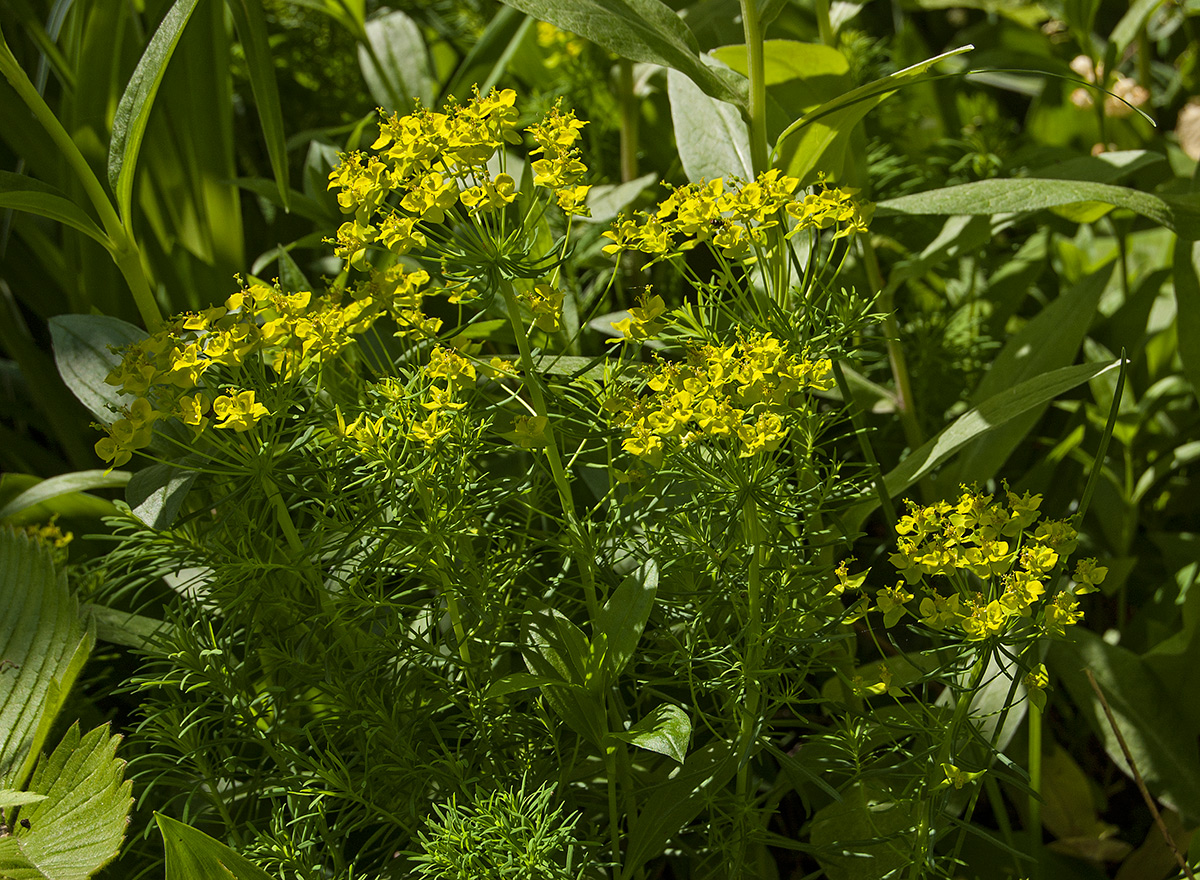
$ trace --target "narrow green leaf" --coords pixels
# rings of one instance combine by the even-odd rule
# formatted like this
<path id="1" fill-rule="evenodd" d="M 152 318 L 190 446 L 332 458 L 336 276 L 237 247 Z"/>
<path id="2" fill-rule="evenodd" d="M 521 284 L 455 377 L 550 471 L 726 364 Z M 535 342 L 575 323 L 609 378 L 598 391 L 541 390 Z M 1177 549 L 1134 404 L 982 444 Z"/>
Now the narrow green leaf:
<path id="1" fill-rule="evenodd" d="M 1053 301 L 1009 339 L 994 360 L 970 398 L 971 403 L 977 405 L 1018 384 L 1072 364 L 1095 317 L 1098 304 L 1113 270 L 1111 263 L 1081 280 L 1072 290 Z M 971 484 L 991 479 L 1035 425 L 1049 405 L 1048 401 L 1028 410 L 977 440 L 961 457 L 952 474 L 946 476 L 945 482 L 951 491 L 962 483 Z"/>
<path id="2" fill-rule="evenodd" d="M 0 529 L 0 652 L 8 667 L 0 676 L 0 788 L 19 788 L 24 783 L 41 743 L 39 731 L 48 729 L 50 717 L 57 712 L 59 702 L 70 688 L 94 640 L 80 623 L 76 601 L 68 590 L 65 574 L 56 570 L 50 551 L 12 529 Z M 60 700 L 54 700 L 50 690 L 57 686 Z"/>
<path id="3" fill-rule="evenodd" d="M 1109 40 L 1116 58 L 1121 58 L 1153 14 L 1167 0 L 1134 0 L 1112 31 Z"/>
<path id="4" fill-rule="evenodd" d="M 29 820 L 29 829 L 17 824 L 10 836 L 0 839 L 0 875 L 11 880 L 87 880 L 118 854 L 132 805 L 131 782 L 123 780 L 125 762 L 114 756 L 120 737 L 110 735 L 106 724 L 81 737 L 78 724 L 73 724 L 52 754 L 40 762 L 29 785 L 30 792 L 44 797 L 22 809 L 21 818 Z"/>
<path id="5" fill-rule="evenodd" d="M 134 174 L 138 156 L 156 94 L 165 74 L 167 65 L 197 4 L 197 0 L 176 0 L 165 16 L 147 46 L 119 101 L 114 117 L 108 160 L 108 180 L 117 198 L 120 217 L 127 222 L 130 215 Z"/>
<path id="6" fill-rule="evenodd" d="M 274 880 L 271 876 L 235 851 L 204 833 L 178 821 L 156 812 L 155 818 L 163 837 L 166 859 L 166 880 Z"/>
<path id="7" fill-rule="evenodd" d="M 340 215 L 333 213 L 316 200 L 294 189 L 288 189 L 286 196 L 282 194 L 277 183 L 261 178 L 239 178 L 234 181 L 238 186 L 279 206 L 294 210 L 301 217 L 323 225 L 335 225 L 340 222 Z"/>
<path id="8" fill-rule="evenodd" d="M 35 214 L 62 223 L 83 233 L 107 248 L 111 248 L 111 242 L 102 230 L 84 210 L 58 189 L 28 176 L 0 170 L 0 209 L 13 209 Z"/>
<path id="9" fill-rule="evenodd" d="M 274 60 L 269 45 L 264 7 L 260 0 L 227 0 L 246 59 L 247 69 L 279 195 L 284 209 L 290 211 L 289 199 L 288 164 L 285 130 L 275 73 Z"/>
<path id="10" fill-rule="evenodd" d="M 145 331 L 119 319 L 100 315 L 65 315 L 52 318 L 49 322 L 56 365 L 63 380 L 71 391 L 89 411 L 99 419 L 108 422 L 112 420 L 115 408 L 128 404 L 131 399 L 121 395 L 116 387 L 106 384 L 105 380 L 110 371 L 119 364 L 121 358 L 110 350 L 109 346 L 120 347 L 146 338 Z"/>
<path id="11" fill-rule="evenodd" d="M 690 720 L 685 712 L 676 705 L 664 704 L 635 724 L 628 731 L 609 734 L 609 738 L 624 741 L 643 749 L 668 757 L 680 764 L 685 764 L 687 747 L 693 730 Z"/>
<path id="12" fill-rule="evenodd" d="M 125 612 L 93 604 L 86 604 L 81 607 L 80 614 L 90 619 L 94 624 L 97 639 L 111 643 L 136 648 L 147 648 L 159 634 L 168 629 L 168 624 L 157 619 Z"/>
<path id="13" fill-rule="evenodd" d="M 744 110 L 747 105 L 744 82 L 734 85 L 739 80 L 719 75 L 701 61 L 695 35 L 671 8 L 658 0 L 573 0 L 567 4 L 560 0 L 503 0 L 508 4 L 536 18 L 577 34 L 622 57 L 636 61 L 656 63 L 679 71 L 689 77 L 706 94 Z"/>
<path id="14" fill-rule="evenodd" d="M 133 475 L 129 472 L 119 471 L 88 470 L 65 474 L 43 480 L 36 485 L 25 491 L 0 508 L 0 519 L 5 519 L 23 511 L 28 508 L 65 494 L 101 488 L 118 488 L 128 483 Z"/>
<path id="15" fill-rule="evenodd" d="M 668 69 L 668 94 L 680 161 L 689 180 L 696 182 L 734 176 L 750 179 L 753 175 L 748 129 L 738 109 L 730 103 L 712 98 L 682 72 Z"/>
<path id="16" fill-rule="evenodd" d="M 1200 193 L 1155 195 L 1124 187 L 1094 182 L 1027 178 L 983 180 L 884 201 L 876 205 L 876 217 L 911 215 L 985 215 L 1026 212 L 1083 202 L 1098 202 L 1133 211 L 1175 232 L 1182 238 L 1190 240 L 1200 239 Z"/>
<path id="17" fill-rule="evenodd" d="M 603 666 L 609 683 L 613 683 L 632 657 L 651 613 L 658 584 L 658 568 L 653 560 L 649 560 L 625 578 L 609 597 L 593 624 L 593 642 L 597 650 L 604 650 Z"/>
<path id="18" fill-rule="evenodd" d="M 884 477 L 884 481 L 888 494 L 893 497 L 908 488 L 977 437 L 1044 403 L 1117 367 L 1118 362 L 1106 365 L 1087 364 L 1062 368 L 1044 375 L 1040 375 L 1002 391 L 960 416 L 936 436 L 914 451 Z M 849 531 L 856 531 L 879 503 L 877 499 L 868 499 L 850 509 L 842 519 Z"/>
<path id="19" fill-rule="evenodd" d="M 509 60 L 519 47 L 526 32 L 534 21 L 514 8 L 501 6 L 465 57 L 439 97 L 443 99 L 452 96 L 464 102 L 470 97 L 470 88 L 477 84 L 481 93 L 485 93 L 497 83 Z"/>

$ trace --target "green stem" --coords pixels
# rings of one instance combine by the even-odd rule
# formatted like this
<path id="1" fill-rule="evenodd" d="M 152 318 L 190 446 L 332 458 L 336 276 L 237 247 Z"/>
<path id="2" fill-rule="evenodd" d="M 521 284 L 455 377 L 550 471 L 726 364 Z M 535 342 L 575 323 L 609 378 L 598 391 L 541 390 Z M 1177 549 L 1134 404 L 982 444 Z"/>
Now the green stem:
<path id="1" fill-rule="evenodd" d="M 815 0 L 814 7 L 817 23 L 820 42 L 827 46 L 835 46 L 836 36 L 833 29 L 830 14 L 830 7 L 829 0 Z"/>
<path id="2" fill-rule="evenodd" d="M 748 606 L 743 657 L 743 675 L 746 690 L 739 735 L 739 758 L 736 787 L 737 795 L 743 806 L 741 813 L 744 819 L 750 813 L 746 806 L 750 798 L 750 757 L 760 713 L 761 692 L 758 681 L 761 640 L 762 569 L 764 549 L 757 508 L 753 500 L 748 499 L 743 506 L 743 521 L 746 540 L 751 550 L 747 589 Z M 742 841 L 743 849 L 749 842 L 744 834 Z"/>
<path id="3" fill-rule="evenodd" d="M 605 751 L 605 761 L 607 780 L 610 834 L 615 877 L 623 877 L 621 857 L 617 788 L 617 771 L 615 753 L 615 746 L 608 746 Z"/>
<path id="4" fill-rule="evenodd" d="M 73 140 L 23 71 L 0 34 L 0 71 L 60 150 L 68 166 L 77 178 L 98 215 L 109 240 L 108 250 L 129 286 L 146 328 L 152 332 L 162 325 L 163 319 L 149 286 L 136 243 L 114 208 L 107 193 Z"/>
<path id="5" fill-rule="evenodd" d="M 769 165 L 766 120 L 766 102 L 765 69 L 763 46 L 763 29 L 760 23 L 757 0 L 740 0 L 744 34 L 748 56 L 749 96 L 748 119 L 752 166 L 754 175 L 767 171 Z"/>
<path id="6" fill-rule="evenodd" d="M 1028 707 L 1028 754 L 1030 783 L 1028 832 L 1030 836 L 1029 845 L 1035 858 L 1034 879 L 1040 876 L 1040 855 L 1042 836 L 1041 798 L 1042 790 L 1042 710 L 1031 700 Z"/>
<path id="7" fill-rule="evenodd" d="M 637 177 L 638 169 L 638 108 L 633 85 L 633 62 L 628 59 L 621 59 L 619 63 L 619 85 L 621 118 L 620 131 L 620 165 L 622 182 L 629 182 Z"/>
<path id="8" fill-rule="evenodd" d="M 510 281 L 501 281 L 501 288 L 507 307 L 510 323 L 516 339 L 527 389 L 536 414 L 547 419 L 545 431 L 545 450 L 553 481 L 556 487 L 571 537 L 584 588 L 590 618 L 596 621 L 599 611 L 592 556 L 576 511 L 568 477 L 564 468 L 546 402 L 535 367 L 528 337 L 514 289 Z"/>

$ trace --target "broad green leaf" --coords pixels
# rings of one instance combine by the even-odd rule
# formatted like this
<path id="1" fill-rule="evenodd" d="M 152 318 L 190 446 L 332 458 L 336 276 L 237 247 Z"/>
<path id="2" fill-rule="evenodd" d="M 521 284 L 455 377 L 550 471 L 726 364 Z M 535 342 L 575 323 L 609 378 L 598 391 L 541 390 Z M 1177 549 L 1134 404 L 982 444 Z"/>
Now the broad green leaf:
<path id="1" fill-rule="evenodd" d="M 88 470 L 65 474 L 43 480 L 25 491 L 0 508 L 0 519 L 11 517 L 33 506 L 65 494 L 100 488 L 116 488 L 126 485 L 133 475 L 129 472 L 119 471 Z"/>
<path id="2" fill-rule="evenodd" d="M 656 174 L 651 172 L 633 180 L 619 184 L 593 186 L 588 195 L 587 204 L 591 214 L 586 218 L 581 218 L 583 222 L 598 224 L 606 224 L 615 219 L 618 214 L 625 209 L 648 187 L 654 184 L 658 179 Z"/>
<path id="3" fill-rule="evenodd" d="M 1146 150 L 1126 150 L 1102 153 L 1096 156 L 1081 156 L 1035 170 L 1032 176 L 1052 179 L 1086 181 L 1101 183 L 1116 183 L 1144 169 L 1165 161 L 1165 156 Z"/>
<path id="4" fill-rule="evenodd" d="M 1142 659 L 1123 647 L 1108 644 L 1099 635 L 1077 627 L 1072 630 L 1068 641 L 1055 641 L 1048 656 L 1054 673 L 1061 679 L 1076 706 L 1080 708 L 1114 764 L 1131 776 L 1127 761 L 1083 670 L 1090 668 L 1101 689 L 1149 791 L 1164 804 L 1180 813 L 1186 827 L 1200 826 L 1200 760 L 1197 756 L 1195 731 L 1177 705 L 1178 695 L 1157 677 Z"/>
<path id="5" fill-rule="evenodd" d="M 28 506 L 22 504 L 21 509 L 3 518 L 8 525 L 21 526 L 46 522 L 55 516 L 74 518 L 99 518 L 119 514 L 118 510 L 112 502 L 85 492 L 71 492 L 60 494 Z M 35 488 L 45 480 L 34 475 L 14 473 L 0 474 L 0 503 L 7 507 L 22 494 Z"/>
<path id="6" fill-rule="evenodd" d="M 797 80 L 811 81 L 822 78 L 830 78 L 839 82 L 849 71 L 849 64 L 844 54 L 835 48 L 818 43 L 808 43 L 792 40 L 772 39 L 763 41 L 764 71 L 765 85 L 769 87 Z M 716 48 L 711 54 L 736 72 L 746 75 L 748 69 L 746 48 L 744 44 Z M 816 106 L 821 101 L 815 100 L 810 106 Z"/>
<path id="7" fill-rule="evenodd" d="M 136 648 L 147 648 L 159 634 L 168 629 L 168 624 L 161 620 L 92 604 L 84 604 L 80 610 L 81 615 L 90 618 L 95 628 L 96 638 L 110 643 Z"/>
<path id="8" fill-rule="evenodd" d="M 32 792 L 7 789 L 0 791 L 0 809 L 8 810 L 13 807 L 17 807 L 35 803 L 46 799 L 45 795 L 39 794 Z"/>
<path id="9" fill-rule="evenodd" d="M 813 820 L 810 837 L 817 859 L 825 869 L 827 880 L 877 880 L 910 863 L 916 837 L 907 831 L 913 828 L 917 813 L 913 802 L 898 801 L 873 791 L 867 783 L 858 783 L 839 800 L 818 810 Z"/>
<path id="10" fill-rule="evenodd" d="M 404 113 L 411 110 L 418 99 L 425 106 L 431 106 L 436 92 L 436 84 L 431 71 L 425 41 L 417 24 L 401 11 L 394 10 L 367 23 L 366 30 L 370 51 L 364 46 L 359 46 L 359 64 L 369 91 L 375 102 L 387 111 Z"/>
<path id="11" fill-rule="evenodd" d="M 561 679 L 524 673 L 513 673 L 495 681 L 487 689 L 485 693 L 485 699 L 494 699 L 513 693 L 549 685 L 562 685 Z"/>
<path id="12" fill-rule="evenodd" d="M 582 631 L 559 612 L 546 608 L 532 607 L 523 615 L 523 627 L 529 647 L 522 652 L 525 663 L 536 676 L 562 681 L 560 685 L 548 684 L 540 686 L 542 693 L 548 704 L 570 728 L 598 748 L 607 732 L 604 699 L 595 692 L 598 681 L 597 661 L 591 645 Z"/>
<path id="13" fill-rule="evenodd" d="M 1087 364 L 1067 367 L 1030 379 L 997 394 L 960 416 L 936 436 L 911 453 L 896 467 L 885 476 L 884 483 L 889 495 L 894 496 L 908 488 L 973 440 L 991 430 L 1118 366 L 1114 363 L 1106 365 Z M 848 510 L 843 520 L 849 531 L 855 531 L 878 505 L 878 499 L 870 498 Z"/>
<path id="14" fill-rule="evenodd" d="M 646 799 L 627 835 L 628 844 L 620 880 L 628 880 L 638 874 L 638 869 L 650 859 L 660 855 L 669 842 L 710 803 L 712 798 L 726 786 L 737 770 L 737 757 L 729 744 L 719 741 L 711 743 L 687 756 L 682 768 L 664 783 L 655 787 Z"/>
<path id="15" fill-rule="evenodd" d="M 56 364 L 61 377 L 71 391 L 90 412 L 99 419 L 109 423 L 114 417 L 114 407 L 118 409 L 132 401 L 120 393 L 116 387 L 106 384 L 105 380 L 110 371 L 120 363 L 120 357 L 108 349 L 110 345 L 120 347 L 146 338 L 146 333 L 140 329 L 116 318 L 98 315 L 65 315 L 52 318 L 49 322 Z"/>
<path id="16" fill-rule="evenodd" d="M 56 570 L 50 551 L 12 529 L 0 529 L 0 656 L 7 666 L 0 678 L 0 788 L 19 788 L 25 782 L 52 720 L 90 652 L 95 637 L 81 625 L 76 601 L 68 590 L 65 574 Z"/>
<path id="17" fill-rule="evenodd" d="M 609 734 L 610 738 L 627 742 L 640 748 L 666 756 L 681 764 L 685 763 L 687 746 L 692 732 L 692 725 L 686 713 L 680 707 L 670 704 L 664 704 L 635 724 L 627 731 Z"/>
<path id="18" fill-rule="evenodd" d="M 1084 278 L 1070 291 L 1054 300 L 1008 340 L 969 399 L 971 403 L 977 405 L 1018 384 L 1072 364 L 1096 314 L 1097 306 L 1112 272 L 1112 263 Z M 1048 400 L 1009 420 L 1006 424 L 980 438 L 961 457 L 953 471 L 944 481 L 951 490 L 961 484 L 972 484 L 990 479 L 1035 426 L 1049 405 Z"/>
<path id="19" fill-rule="evenodd" d="M 1179 356 L 1182 362 L 1184 374 L 1191 383 L 1195 393 L 1200 396 L 1200 242 L 1186 242 L 1180 239 L 1175 245 L 1173 259 L 1174 286 Z M 1190 183 L 1192 193 L 1200 192 L 1200 166 L 1198 166 Z"/>
<path id="20" fill-rule="evenodd" d="M 746 107 L 745 85 L 716 73 L 701 61 L 695 36 L 675 12 L 659 0 L 573 0 L 569 4 L 558 0 L 503 0 L 507 4 L 536 18 L 577 34 L 622 57 L 637 61 L 655 63 L 677 70 L 686 75 L 707 95 L 733 104 L 743 111 Z"/>
<path id="21" fill-rule="evenodd" d="M 84 210 L 58 189 L 22 174 L 0 171 L 0 209 L 10 209 L 28 212 L 62 223 L 83 233 L 107 248 L 111 248 L 111 243 L 103 231 Z"/>
<path id="22" fill-rule="evenodd" d="M 876 205 L 876 217 L 912 215 L 985 215 L 1034 211 L 1082 202 L 1098 202 L 1133 211 L 1175 232 L 1182 238 L 1193 240 L 1200 238 L 1200 193 L 1155 195 L 1120 186 L 1092 182 L 1030 178 L 983 180 L 884 201 Z"/>
<path id="23" fill-rule="evenodd" d="M 197 0 L 176 0 L 163 19 L 147 46 L 119 101 L 113 120 L 108 159 L 108 180 L 116 196 L 120 217 L 127 221 L 130 216 L 134 177 L 138 156 L 149 119 L 149 115 L 169 61 L 197 4 Z"/>
<path id="24" fill-rule="evenodd" d="M 21 817 L 29 820 L 29 829 L 17 824 L 9 837 L 0 839 L 0 875 L 11 880 L 86 880 L 119 854 L 132 804 L 131 781 L 123 781 L 125 762 L 114 756 L 121 737 L 110 735 L 106 724 L 81 737 L 78 724 L 73 724 L 52 754 L 38 763 L 28 790 L 44 798 L 22 808 Z"/>
<path id="25" fill-rule="evenodd" d="M 533 20 L 514 8 L 501 6 L 472 47 L 444 89 L 441 98 L 452 96 L 463 102 L 469 98 L 472 86 L 477 85 L 481 93 L 485 93 L 495 85 L 503 74 L 509 60 L 518 49 Z"/>
<path id="26" fill-rule="evenodd" d="M 294 189 L 289 189 L 286 196 L 282 195 L 276 183 L 262 178 L 238 178 L 234 182 L 240 187 L 276 205 L 294 210 L 299 216 L 319 224 L 334 225 L 340 222 L 339 216 L 333 214 L 318 201 Z"/>
<path id="27" fill-rule="evenodd" d="M 128 482 L 126 500 L 135 516 L 151 528 L 160 530 L 170 528 L 186 496 L 197 476 L 197 471 L 187 467 L 179 467 L 169 464 L 155 464 L 137 471 Z"/>
<path id="28" fill-rule="evenodd" d="M 275 73 L 274 61 L 269 44 L 264 6 L 259 0 L 227 0 L 242 47 L 264 137 L 278 192 L 285 210 L 289 210 L 288 162 L 285 130 Z"/>
<path id="29" fill-rule="evenodd" d="M 970 50 L 973 46 L 964 46 L 921 62 L 876 81 L 851 90 L 830 101 L 825 102 L 785 128 L 776 140 L 772 154 L 773 158 L 791 152 L 793 156 L 786 172 L 808 183 L 814 176 L 821 158 L 841 139 L 847 137 L 854 125 L 898 88 L 916 82 L 933 66 L 939 62 Z M 799 138 L 795 146 L 784 145 L 792 137 Z"/>
<path id="30" fill-rule="evenodd" d="M 593 625 L 593 643 L 597 650 L 604 650 L 603 666 L 608 682 L 613 683 L 632 657 L 651 613 L 658 584 L 658 567 L 651 559 L 626 577 L 609 597 Z"/>
<path id="31" fill-rule="evenodd" d="M 156 811 L 155 818 L 163 837 L 166 859 L 166 880 L 275 880 L 269 874 L 232 849 L 200 831 Z"/>
<path id="32" fill-rule="evenodd" d="M 1109 40 L 1116 58 L 1121 58 L 1155 11 L 1167 1 L 1165 0 L 1134 0 L 1112 31 Z"/>
<path id="33" fill-rule="evenodd" d="M 753 178 L 748 129 L 739 111 L 732 104 L 712 98 L 703 91 L 686 75 L 676 70 L 668 70 L 668 92 L 679 157 L 685 173 L 691 182 L 736 176 L 748 179 Z"/>

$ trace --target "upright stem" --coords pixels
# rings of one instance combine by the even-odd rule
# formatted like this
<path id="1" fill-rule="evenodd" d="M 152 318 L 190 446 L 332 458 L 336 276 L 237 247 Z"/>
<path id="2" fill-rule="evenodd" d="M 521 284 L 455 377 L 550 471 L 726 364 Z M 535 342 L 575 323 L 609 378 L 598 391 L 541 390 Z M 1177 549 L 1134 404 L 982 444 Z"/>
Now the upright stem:
<path id="1" fill-rule="evenodd" d="M 1040 855 L 1042 836 L 1041 800 L 1042 790 L 1042 711 L 1033 701 L 1029 701 L 1028 710 L 1028 756 L 1031 793 L 1028 800 L 1029 813 L 1028 832 L 1030 836 L 1029 845 L 1036 859 L 1033 870 L 1035 878 L 1040 876 Z"/>
<path id="2" fill-rule="evenodd" d="M 818 28 L 818 32 L 821 43 L 827 46 L 835 46 L 836 36 L 833 29 L 830 14 L 830 7 L 829 0 L 815 0 L 814 7 Z"/>
<path id="3" fill-rule="evenodd" d="M 885 283 L 874 248 L 868 235 L 860 235 L 859 239 L 863 247 L 864 263 L 871 288 L 879 293 L 879 308 L 885 314 L 884 327 L 888 357 L 896 387 L 897 409 L 906 441 L 912 449 L 916 449 L 924 442 L 917 417 L 910 376 L 904 351 L 899 339 L 899 324 L 894 311 L 894 294 Z"/>
<path id="4" fill-rule="evenodd" d="M 740 0 L 743 26 L 748 58 L 749 94 L 748 120 L 752 165 L 755 176 L 768 169 L 768 152 L 766 118 L 765 68 L 763 46 L 763 31 L 760 22 L 757 0 Z"/>
<path id="5" fill-rule="evenodd" d="M 621 121 L 620 130 L 620 166 L 622 182 L 628 182 L 638 177 L 638 110 L 633 83 L 633 62 L 628 59 L 621 59 L 618 66 Z"/>
<path id="6" fill-rule="evenodd" d="M 589 615 L 593 621 L 597 618 L 599 610 L 591 553 L 576 511 L 568 478 L 560 454 L 552 425 L 548 421 L 545 430 L 545 452 L 572 540 L 588 607 Z M 514 289 L 510 281 L 502 281 L 501 287 L 519 352 L 527 389 L 536 414 L 549 420 L 549 412 L 535 368 L 530 345 Z"/>
<path id="7" fill-rule="evenodd" d="M 748 606 L 743 657 L 743 676 L 745 683 L 745 701 L 742 709 L 739 736 L 739 758 L 736 787 L 737 794 L 743 805 L 742 817 L 748 814 L 745 805 L 750 798 L 750 757 L 760 714 L 761 691 L 757 680 L 760 664 L 762 600 L 761 573 L 764 549 L 757 507 L 753 500 L 748 499 L 743 506 L 743 525 L 745 537 L 751 551 L 747 590 Z"/>

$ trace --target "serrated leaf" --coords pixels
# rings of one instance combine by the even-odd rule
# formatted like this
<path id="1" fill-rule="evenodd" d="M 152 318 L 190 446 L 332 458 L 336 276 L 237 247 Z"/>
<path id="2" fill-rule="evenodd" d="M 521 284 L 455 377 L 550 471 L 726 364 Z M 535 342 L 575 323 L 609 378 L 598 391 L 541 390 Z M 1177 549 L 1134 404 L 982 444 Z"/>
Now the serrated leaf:
<path id="1" fill-rule="evenodd" d="M 881 202 L 876 207 L 876 217 L 911 215 L 984 215 L 1027 212 L 1084 202 L 1098 202 L 1133 211 L 1173 231 L 1183 239 L 1200 240 L 1200 193 L 1157 195 L 1111 184 L 1038 178 L 984 180 L 902 197 Z"/>
<path id="2" fill-rule="evenodd" d="M 62 315 L 50 319 L 49 323 L 55 360 L 60 375 L 70 390 L 91 413 L 104 422 L 111 422 L 114 417 L 114 407 L 118 408 L 131 402 L 130 398 L 120 394 L 117 388 L 106 384 L 105 380 L 110 371 L 120 363 L 120 357 L 108 349 L 109 345 L 120 347 L 146 338 L 147 334 L 133 325 L 112 317 L 97 315 Z"/>
<path id="3" fill-rule="evenodd" d="M 537 18 L 579 35 L 622 57 L 637 61 L 659 64 L 685 74 L 707 95 L 745 110 L 747 103 L 744 87 L 737 77 L 724 78 L 701 62 L 697 40 L 680 17 L 669 7 L 658 0 L 572 0 L 567 4 L 559 0 L 503 0 L 506 4 Z"/>
<path id="4" fill-rule="evenodd" d="M 82 208 L 74 203 L 67 195 L 56 188 L 24 175 L 0 170 L 0 209 L 10 209 L 28 212 L 62 223 L 87 235 L 107 248 L 111 248 L 111 242 L 103 231 Z"/>
<path id="5" fill-rule="evenodd" d="M 19 824 L 8 838 L 0 839 L 0 876 L 14 880 L 87 880 L 118 854 L 132 805 L 131 782 L 123 780 L 125 762 L 114 756 L 120 736 L 110 736 L 106 724 L 81 737 L 78 724 L 73 724 L 52 754 L 39 763 L 28 790 L 45 798 L 22 809 L 21 816 L 30 822 L 27 830 Z"/>
<path id="6" fill-rule="evenodd" d="M 260 0 L 227 0 L 244 53 L 248 74 L 279 196 L 285 209 L 289 211 L 288 163 L 284 123 L 275 74 L 274 60 L 268 40 L 265 10 Z"/>
<path id="7" fill-rule="evenodd" d="M 43 480 L 23 492 L 0 508 L 0 519 L 7 519 L 29 508 L 65 494 L 81 492 L 91 489 L 106 488 L 117 488 L 129 483 L 133 475 L 126 471 L 87 470 L 64 474 Z"/>
<path id="8" fill-rule="evenodd" d="M 116 195 L 120 218 L 127 221 L 130 215 L 134 174 L 141 145 L 154 101 L 166 71 L 167 65 L 197 4 L 197 0 L 176 0 L 164 17 L 146 47 L 120 99 L 113 120 L 108 159 L 108 181 Z"/>
<path id="9" fill-rule="evenodd" d="M 593 624 L 593 643 L 604 652 L 602 663 L 608 683 L 613 683 L 632 657 L 646 625 L 653 606 L 658 583 L 658 569 L 654 560 L 649 560 L 625 578 L 609 597 Z"/>
<path id="10" fill-rule="evenodd" d="M 635 724 L 628 731 L 617 733 L 610 733 L 608 737 L 627 742 L 640 748 L 666 756 L 681 764 L 685 763 L 687 746 L 693 729 L 690 720 L 685 712 L 676 705 L 664 704 Z"/>
<path id="11" fill-rule="evenodd" d="M 20 788 L 26 779 L 54 716 L 74 681 L 95 640 L 80 622 L 76 601 L 68 590 L 65 574 L 56 570 L 50 551 L 18 532 L 0 528 L 0 660 L 5 668 L 0 673 L 0 788 Z"/>

